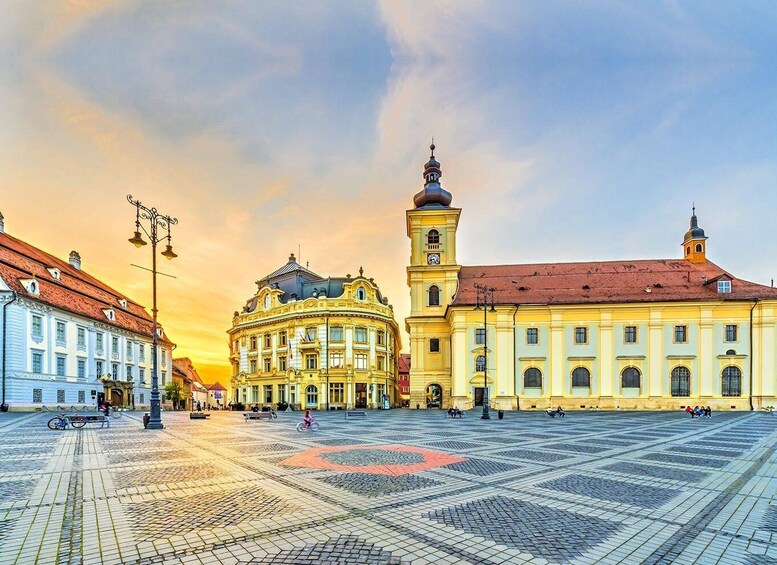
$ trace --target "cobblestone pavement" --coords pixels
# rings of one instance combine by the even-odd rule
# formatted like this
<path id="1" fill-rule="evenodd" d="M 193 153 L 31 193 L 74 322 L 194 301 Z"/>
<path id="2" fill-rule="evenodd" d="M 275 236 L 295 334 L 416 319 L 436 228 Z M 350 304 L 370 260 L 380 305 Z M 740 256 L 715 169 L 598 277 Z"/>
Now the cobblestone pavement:
<path id="1" fill-rule="evenodd" d="M 139 413 L 126 413 L 105 429 L 51 431 L 45 425 L 51 414 L 0 414 L 0 564 L 64 563 L 297 564 L 340 563 L 540 563 L 777 563 L 777 415 L 758 413 L 719 413 L 708 419 L 688 419 L 681 413 L 573 412 L 563 419 L 549 419 L 542 413 L 507 413 L 505 420 L 481 421 L 474 412 L 454 421 L 437 411 L 396 410 L 369 413 L 366 421 L 344 421 L 342 413 L 321 413 L 319 432 L 295 432 L 300 414 L 281 413 L 276 421 L 246 421 L 237 413 L 213 412 L 209 420 L 190 421 L 187 413 L 164 413 L 165 430 L 143 431 Z"/>

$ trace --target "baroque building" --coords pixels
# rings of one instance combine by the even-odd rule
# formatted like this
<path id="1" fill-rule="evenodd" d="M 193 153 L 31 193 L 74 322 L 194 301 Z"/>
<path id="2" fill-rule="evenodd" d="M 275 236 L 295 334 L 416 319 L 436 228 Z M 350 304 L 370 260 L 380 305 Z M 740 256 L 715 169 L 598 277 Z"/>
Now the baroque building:
<path id="1" fill-rule="evenodd" d="M 456 254 L 456 236 L 461 210 L 450 206 L 453 196 L 440 185 L 442 170 L 433 153 L 424 169 L 425 188 L 414 197 L 414 208 L 406 212 L 407 235 L 411 241 L 411 259 L 407 269 L 412 311 L 406 320 L 412 360 L 410 372 L 411 405 L 469 408 L 482 405 L 487 387 L 491 405 L 498 409 L 592 408 L 678 409 L 688 405 L 709 405 L 716 409 L 756 409 L 777 405 L 777 289 L 742 280 L 707 259 L 707 238 L 693 209 L 689 228 L 682 240 L 680 258 L 597 262 L 469 266 L 458 265 Z M 486 314 L 478 305 L 478 285 L 493 290 L 493 304 L 490 300 Z"/>
<path id="2" fill-rule="evenodd" d="M 116 406 L 143 408 L 150 405 L 152 361 L 152 319 L 142 306 L 82 270 L 81 256 L 74 250 L 66 262 L 6 233 L 0 213 L 0 307 L 2 311 L 0 359 L 2 370 L 2 404 L 4 409 L 39 409 L 44 406 L 80 407 L 97 405 L 106 400 Z M 172 376 L 171 354 L 174 344 L 167 339 L 160 328 L 159 350 L 160 390 Z"/>
<path id="3" fill-rule="evenodd" d="M 286 265 L 257 281 L 257 291 L 240 312 L 235 312 L 229 333 L 230 349 L 232 402 L 248 405 L 289 403 L 301 409 L 322 409 L 375 408 L 395 405 L 398 400 L 396 386 L 398 365 L 397 354 L 402 344 L 392 307 L 373 279 L 364 277 L 361 267 L 357 277 L 323 277 L 298 264 L 292 253 Z"/>

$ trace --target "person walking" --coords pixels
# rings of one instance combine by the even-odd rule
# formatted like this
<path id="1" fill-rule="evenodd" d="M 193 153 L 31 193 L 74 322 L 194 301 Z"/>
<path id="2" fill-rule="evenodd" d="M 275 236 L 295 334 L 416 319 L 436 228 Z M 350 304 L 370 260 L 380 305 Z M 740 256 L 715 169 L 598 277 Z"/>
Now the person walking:
<path id="1" fill-rule="evenodd" d="M 197 412 L 201 412 L 201 403 L 198 399 L 196 406 Z"/>

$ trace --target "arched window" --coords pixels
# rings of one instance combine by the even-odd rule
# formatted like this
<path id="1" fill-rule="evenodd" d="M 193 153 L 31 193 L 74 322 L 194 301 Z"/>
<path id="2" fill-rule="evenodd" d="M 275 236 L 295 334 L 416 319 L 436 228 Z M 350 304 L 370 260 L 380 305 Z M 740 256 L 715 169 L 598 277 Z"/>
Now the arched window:
<path id="1" fill-rule="evenodd" d="M 357 290 L 357 299 L 362 301 L 366 299 L 366 292 L 364 288 L 360 286 Z"/>
<path id="2" fill-rule="evenodd" d="M 574 369 L 572 373 L 572 387 L 590 387 L 590 373 L 588 369 L 584 367 L 579 367 Z"/>
<path id="3" fill-rule="evenodd" d="M 639 370 L 633 367 L 626 367 L 622 372 L 622 388 L 640 388 L 640 374 Z"/>
<path id="4" fill-rule="evenodd" d="M 691 248 L 692 247 L 688 246 L 686 248 L 686 255 L 689 255 L 691 252 Z"/>
<path id="5" fill-rule="evenodd" d="M 481 372 L 485 371 L 486 365 L 486 359 L 484 355 L 480 355 L 476 357 L 475 370 L 477 372 Z"/>
<path id="6" fill-rule="evenodd" d="M 427 243 L 430 244 L 439 244 L 440 240 L 439 233 L 436 229 L 432 229 L 428 232 L 427 237 Z"/>
<path id="7" fill-rule="evenodd" d="M 439 298 L 439 289 L 436 285 L 432 285 L 429 289 L 429 297 L 428 302 L 429 306 L 439 306 L 440 303 Z"/>
<path id="8" fill-rule="evenodd" d="M 542 388 L 542 375 L 539 369 L 531 367 L 527 369 L 524 373 L 524 388 Z"/>
<path id="9" fill-rule="evenodd" d="M 690 371 L 686 367 L 678 366 L 673 369 L 671 373 L 671 395 L 674 397 L 686 397 L 690 396 Z"/>
<path id="10" fill-rule="evenodd" d="M 741 396 L 741 370 L 737 367 L 731 366 L 724 368 L 722 376 L 722 396 L 734 397 Z"/>
<path id="11" fill-rule="evenodd" d="M 696 244 L 696 252 L 699 253 L 703 251 L 703 247 L 702 244 Z"/>

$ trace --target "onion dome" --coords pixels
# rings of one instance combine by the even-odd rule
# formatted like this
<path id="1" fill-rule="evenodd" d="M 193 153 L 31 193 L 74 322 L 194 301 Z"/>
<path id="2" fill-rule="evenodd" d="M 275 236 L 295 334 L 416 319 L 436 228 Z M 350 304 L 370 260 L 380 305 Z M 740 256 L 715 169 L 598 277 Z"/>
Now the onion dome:
<path id="1" fill-rule="evenodd" d="M 685 242 L 692 240 L 701 239 L 707 239 L 707 238 L 703 229 L 699 227 L 698 223 L 698 219 L 695 213 L 695 207 L 694 205 L 692 215 L 690 221 L 690 229 L 686 233 L 684 239 Z"/>
<path id="2" fill-rule="evenodd" d="M 434 152 L 435 146 L 433 142 L 430 146 L 431 154 L 429 161 L 425 164 L 423 176 L 425 181 L 424 189 L 414 196 L 414 203 L 416 208 L 435 206 L 445 207 L 449 206 L 452 200 L 452 195 L 440 186 L 439 180 L 442 175 L 440 163 L 435 159 Z"/>

